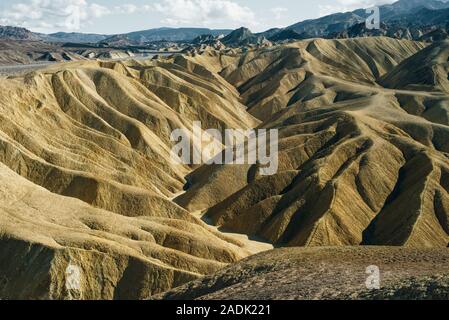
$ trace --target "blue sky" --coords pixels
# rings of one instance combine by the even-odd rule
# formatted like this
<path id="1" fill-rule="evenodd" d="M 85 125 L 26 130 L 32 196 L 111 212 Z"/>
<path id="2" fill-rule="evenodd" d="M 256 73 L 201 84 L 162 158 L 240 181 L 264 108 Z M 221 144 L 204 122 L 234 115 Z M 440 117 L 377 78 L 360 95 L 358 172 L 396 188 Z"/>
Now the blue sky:
<path id="1" fill-rule="evenodd" d="M 303 20 L 314 18 L 336 12 L 352 10 L 358 8 L 370 7 L 377 4 L 391 3 L 395 0 L 260 0 L 110 0 L 1 0 L 0 7 L 0 25 L 11 25 L 25 27 L 33 31 L 49 33 L 59 31 L 85 32 L 115 34 L 160 27 L 187 27 L 234 28 L 245 26 L 254 31 L 262 31 L 274 27 L 284 27 Z"/>

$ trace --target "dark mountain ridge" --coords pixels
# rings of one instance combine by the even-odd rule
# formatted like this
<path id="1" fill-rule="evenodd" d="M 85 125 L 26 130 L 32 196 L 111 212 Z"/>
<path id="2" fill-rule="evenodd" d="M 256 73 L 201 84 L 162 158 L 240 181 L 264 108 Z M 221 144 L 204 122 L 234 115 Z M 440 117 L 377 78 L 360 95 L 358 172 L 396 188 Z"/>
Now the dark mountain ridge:
<path id="1" fill-rule="evenodd" d="M 119 39 L 123 39 L 130 45 L 140 45 L 147 42 L 166 41 L 191 41 L 199 36 L 206 34 L 214 36 L 228 35 L 233 30 L 221 29 L 216 30 L 205 28 L 163 28 L 151 29 L 116 35 L 93 34 L 89 34 L 72 32 L 73 33 L 60 32 L 49 34 L 36 33 L 24 28 L 8 26 L 0 26 L 0 39 L 17 40 L 26 40 L 52 42 L 59 42 L 84 43 L 115 42 Z"/>
<path id="2" fill-rule="evenodd" d="M 399 28 L 421 28 L 425 26 L 434 25 L 440 26 L 445 25 L 449 20 L 449 3 L 435 0 L 401 0 L 390 5 L 379 6 L 381 21 L 385 26 Z M 346 31 L 350 33 L 354 31 L 350 29 L 359 24 L 364 24 L 367 18 L 371 14 L 366 12 L 366 9 L 358 9 L 351 12 L 332 14 L 318 19 L 308 20 L 289 26 L 286 29 L 292 30 L 298 33 L 306 33 L 313 37 L 323 37 L 332 38 Z M 373 33 L 377 35 L 383 32 L 373 30 Z"/>
<path id="3" fill-rule="evenodd" d="M 380 6 L 381 28 L 377 30 L 369 30 L 364 26 L 367 18 L 370 14 L 366 9 L 358 9 L 351 12 L 337 13 L 315 19 L 306 20 L 292 25 L 286 28 L 273 28 L 261 33 L 253 33 L 248 29 L 243 27 L 236 30 L 199 28 L 157 28 L 115 35 L 72 33 L 60 32 L 46 35 L 32 32 L 24 28 L 0 26 L 0 39 L 54 42 L 87 43 L 98 43 L 116 46 L 135 46 L 158 41 L 179 42 L 191 42 L 201 36 L 208 35 L 215 37 L 222 37 L 221 42 L 228 46 L 243 46 L 251 44 L 262 44 L 266 39 L 273 41 L 295 40 L 318 37 L 325 38 L 340 38 L 374 36 L 382 35 L 391 37 L 418 40 L 424 39 L 428 40 L 441 38 L 447 32 L 449 25 L 449 2 L 434 0 L 400 0 L 392 4 Z M 436 32 L 437 29 L 441 31 L 436 35 L 425 37 L 428 32 Z"/>

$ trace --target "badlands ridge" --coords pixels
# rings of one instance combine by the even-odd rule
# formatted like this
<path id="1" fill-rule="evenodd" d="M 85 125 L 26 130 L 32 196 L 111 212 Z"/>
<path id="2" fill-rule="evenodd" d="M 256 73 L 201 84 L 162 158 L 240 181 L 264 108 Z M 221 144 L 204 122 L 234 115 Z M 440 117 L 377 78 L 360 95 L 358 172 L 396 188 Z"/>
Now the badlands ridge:
<path id="1" fill-rule="evenodd" d="M 74 295 L 65 287 L 68 264 L 76 264 L 82 270 L 80 299 L 145 299 L 218 271 L 272 245 L 288 251 L 290 247 L 374 246 L 403 246 L 415 250 L 433 247 L 438 255 L 449 245 L 449 41 L 433 44 L 377 37 L 343 40 L 314 39 L 260 49 L 219 51 L 209 48 L 185 54 L 142 61 L 87 61 L 59 64 L 23 76 L 0 78 L 0 298 L 67 299 Z M 279 172 L 272 176 L 258 176 L 257 165 L 189 167 L 172 163 L 170 133 L 176 129 L 191 130 L 194 121 L 202 121 L 203 128 L 280 129 Z M 233 233 L 245 234 L 261 243 L 247 241 Z M 218 230 L 203 222 L 211 222 Z"/>

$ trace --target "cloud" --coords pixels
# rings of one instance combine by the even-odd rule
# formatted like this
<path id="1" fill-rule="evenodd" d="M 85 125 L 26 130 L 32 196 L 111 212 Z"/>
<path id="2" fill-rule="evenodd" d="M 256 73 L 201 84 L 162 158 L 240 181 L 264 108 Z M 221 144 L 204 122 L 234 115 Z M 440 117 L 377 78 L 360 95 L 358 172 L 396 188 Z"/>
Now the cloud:
<path id="1" fill-rule="evenodd" d="M 120 5 L 107 7 L 96 3 L 92 3 L 88 0 L 22 0 L 22 2 L 13 5 L 0 12 L 0 24 L 24 27 L 39 32 L 70 31 L 77 31 L 88 25 L 92 25 L 95 19 L 110 15 L 128 15 L 142 13 L 150 13 L 159 15 L 159 23 L 171 26 L 197 26 L 219 28 L 234 28 L 242 26 L 256 27 L 260 24 L 256 20 L 255 13 L 249 8 L 230 0 L 159 0 L 154 3 L 150 3 L 138 6 L 134 4 L 125 3 Z M 274 8 L 273 13 L 278 20 L 285 10 L 281 8 Z"/>
<path id="2" fill-rule="evenodd" d="M 336 3 L 331 5 L 319 5 L 319 13 L 320 17 L 339 12 L 346 12 L 351 11 L 362 8 L 368 8 L 379 5 L 390 4 L 398 0 L 335 0 Z"/>
<path id="3" fill-rule="evenodd" d="M 132 14 L 138 12 L 139 9 L 140 8 L 133 4 L 122 4 L 124 5 L 116 6 L 114 9 L 114 13 L 117 14 Z"/>
<path id="4" fill-rule="evenodd" d="M 288 13 L 288 9 L 283 7 L 276 7 L 271 9 L 271 13 L 273 14 L 275 19 L 277 20 L 281 20 L 285 14 L 287 11 Z"/>
<path id="5" fill-rule="evenodd" d="M 90 4 L 85 0 L 32 0 L 27 2 L 17 3 L 6 9 L 0 13 L 0 20 L 2 24 L 20 26 L 43 32 L 57 30 L 79 30 L 84 24 L 88 23 L 93 18 L 97 18 L 113 13 L 107 7 L 94 3 Z"/>
<path id="6" fill-rule="evenodd" d="M 163 0 L 151 6 L 147 6 L 147 10 L 152 10 L 162 15 L 162 23 L 174 26 L 198 26 L 220 28 L 233 28 L 242 26 L 253 27 L 259 25 L 256 21 L 255 13 L 249 8 L 228 0 Z"/>

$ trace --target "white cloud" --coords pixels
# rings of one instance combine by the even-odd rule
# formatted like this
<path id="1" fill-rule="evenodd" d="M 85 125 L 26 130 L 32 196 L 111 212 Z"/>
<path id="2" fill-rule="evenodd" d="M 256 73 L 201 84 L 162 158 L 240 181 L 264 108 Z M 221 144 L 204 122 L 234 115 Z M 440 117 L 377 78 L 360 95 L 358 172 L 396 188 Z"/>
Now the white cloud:
<path id="1" fill-rule="evenodd" d="M 233 28 L 242 26 L 253 27 L 259 25 L 256 21 L 255 13 L 249 8 L 228 0 L 164 0 L 151 6 L 147 6 L 147 10 L 152 10 L 164 16 L 161 22 L 173 26 L 198 26 L 218 28 Z"/>
<path id="2" fill-rule="evenodd" d="M 256 27 L 260 24 L 256 20 L 255 13 L 248 7 L 240 5 L 232 0 L 159 0 L 155 3 L 150 3 L 138 6 L 134 4 L 126 3 L 120 5 L 108 7 L 85 0 L 22 0 L 22 2 L 13 5 L 0 12 L 0 24 L 19 26 L 40 32 L 69 31 L 76 31 L 94 23 L 94 19 L 109 15 L 127 15 L 145 13 L 157 14 L 159 18 L 159 23 L 171 26 L 180 26 L 220 28 L 234 28 L 242 26 Z M 282 8 L 275 8 L 272 12 L 278 20 L 286 10 Z"/>
<path id="3" fill-rule="evenodd" d="M 325 16 L 333 13 L 342 12 L 346 12 L 351 11 L 362 8 L 370 8 L 374 6 L 382 5 L 386 4 L 390 4 L 398 0 L 335 0 L 336 3 L 331 5 L 319 5 L 319 16 Z"/>
<path id="4" fill-rule="evenodd" d="M 274 16 L 275 19 L 277 20 L 281 20 L 285 14 L 287 11 L 288 13 L 288 9 L 283 7 L 275 7 L 277 8 L 272 8 L 271 11 Z"/>
<path id="5" fill-rule="evenodd" d="M 119 14 L 131 14 L 136 13 L 139 9 L 136 5 L 132 4 L 123 4 L 125 5 L 116 6 L 114 9 L 114 13 Z"/>
<path id="6" fill-rule="evenodd" d="M 90 22 L 92 18 L 98 18 L 112 13 L 110 9 L 101 5 L 94 3 L 90 4 L 85 0 L 31 0 L 31 1 L 15 4 L 0 13 L 0 21 L 4 24 L 20 26 L 43 32 L 57 30 L 79 30 L 85 24 Z"/>
<path id="7" fill-rule="evenodd" d="M 108 15 L 112 13 L 109 9 L 101 5 L 99 5 L 95 3 L 94 3 L 89 6 L 89 14 L 96 18 L 97 18 Z"/>

